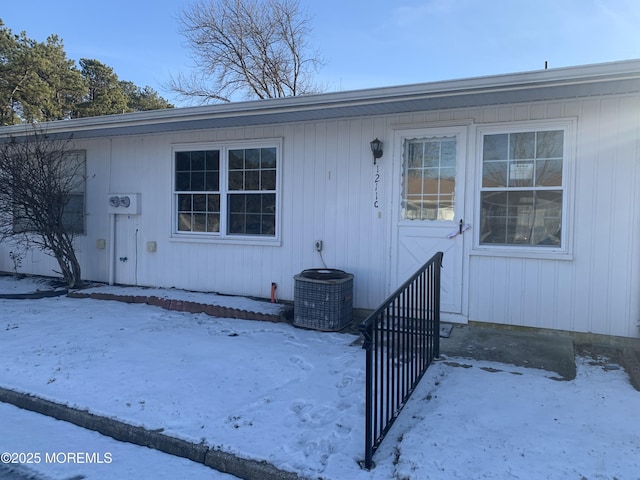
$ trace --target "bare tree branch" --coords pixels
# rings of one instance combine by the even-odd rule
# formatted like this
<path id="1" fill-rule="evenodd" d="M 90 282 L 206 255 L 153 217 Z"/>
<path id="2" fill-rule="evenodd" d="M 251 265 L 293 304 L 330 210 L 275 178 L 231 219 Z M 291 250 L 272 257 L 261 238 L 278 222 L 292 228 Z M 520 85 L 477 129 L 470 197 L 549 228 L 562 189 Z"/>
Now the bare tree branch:
<path id="1" fill-rule="evenodd" d="M 5 241 L 9 240 L 19 245 L 36 246 L 55 258 L 62 274 L 69 287 L 81 286 L 81 269 L 76 256 L 73 242 L 75 237 L 82 229 L 77 223 L 78 216 L 84 224 L 84 211 L 70 215 L 69 206 L 72 196 L 80 192 L 84 196 L 86 177 L 84 156 L 70 148 L 69 140 L 51 138 L 35 126 L 30 130 L 26 130 L 25 135 L 18 138 L 0 138 L 0 240 Z"/>
<path id="2" fill-rule="evenodd" d="M 198 99 L 202 104 L 214 101 L 229 102 L 234 94 L 240 94 L 247 98 L 273 98 L 316 93 L 320 89 L 312 82 L 312 74 L 323 64 L 317 53 L 308 51 L 307 37 L 310 33 L 310 19 L 301 13 L 298 0 L 201 0 L 187 7 L 180 16 L 181 31 L 192 51 L 192 56 L 198 75 L 186 76 L 180 75 L 170 80 L 169 87 L 184 98 Z"/>

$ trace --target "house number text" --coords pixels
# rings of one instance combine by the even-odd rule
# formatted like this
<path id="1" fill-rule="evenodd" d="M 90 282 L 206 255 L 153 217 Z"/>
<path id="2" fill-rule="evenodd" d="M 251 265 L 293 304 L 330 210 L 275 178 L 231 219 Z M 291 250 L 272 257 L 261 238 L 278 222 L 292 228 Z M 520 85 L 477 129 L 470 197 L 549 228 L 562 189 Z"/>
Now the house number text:
<path id="1" fill-rule="evenodd" d="M 374 194 L 375 192 L 374 208 L 379 208 L 379 186 L 380 180 L 379 165 L 376 164 L 376 170 L 374 184 Z"/>

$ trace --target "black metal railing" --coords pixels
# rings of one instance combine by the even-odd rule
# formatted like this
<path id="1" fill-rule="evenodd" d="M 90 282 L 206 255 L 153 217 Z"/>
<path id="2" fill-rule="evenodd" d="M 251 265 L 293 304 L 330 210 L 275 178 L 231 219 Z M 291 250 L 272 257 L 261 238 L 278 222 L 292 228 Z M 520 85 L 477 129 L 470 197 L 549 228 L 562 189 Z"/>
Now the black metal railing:
<path id="1" fill-rule="evenodd" d="M 434 358 L 439 357 L 440 303 L 440 275 L 443 253 L 438 252 L 410 278 L 390 296 L 383 303 L 377 310 L 370 315 L 360 327 L 366 351 L 365 450 L 364 468 L 371 469 L 373 455 L 421 378 Z"/>

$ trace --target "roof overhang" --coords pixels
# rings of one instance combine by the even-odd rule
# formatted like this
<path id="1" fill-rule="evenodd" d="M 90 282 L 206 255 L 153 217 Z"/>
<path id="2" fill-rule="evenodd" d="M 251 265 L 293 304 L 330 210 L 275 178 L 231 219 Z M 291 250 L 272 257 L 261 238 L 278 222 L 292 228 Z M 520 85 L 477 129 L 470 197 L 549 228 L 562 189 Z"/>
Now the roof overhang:
<path id="1" fill-rule="evenodd" d="M 364 116 L 408 113 L 412 112 L 541 101 L 640 92 L 640 59 L 602 64 L 543 70 L 530 72 L 362 90 L 194 107 L 170 109 L 56 121 L 42 124 L 43 129 L 50 135 L 73 133 L 75 139 L 107 136 L 153 134 L 189 130 L 298 122 Z M 0 136 L 21 136 L 25 134 L 25 124 L 0 128 Z"/>

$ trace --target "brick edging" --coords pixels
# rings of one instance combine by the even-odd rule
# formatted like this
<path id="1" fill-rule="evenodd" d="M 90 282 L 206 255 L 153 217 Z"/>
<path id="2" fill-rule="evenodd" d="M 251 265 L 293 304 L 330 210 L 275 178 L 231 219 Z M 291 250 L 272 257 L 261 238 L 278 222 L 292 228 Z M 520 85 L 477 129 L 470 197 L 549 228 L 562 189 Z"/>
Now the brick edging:
<path id="1" fill-rule="evenodd" d="M 144 427 L 134 426 L 115 419 L 96 415 L 86 410 L 80 410 L 32 395 L 0 387 L 0 401 L 17 407 L 71 423 L 80 427 L 97 432 L 117 440 L 155 449 L 168 454 L 188 459 L 224 473 L 230 474 L 245 480 L 303 480 L 303 478 L 292 472 L 281 470 L 266 462 L 242 458 L 226 452 L 210 448 L 203 444 L 197 444 L 167 435 L 159 431 L 145 429 Z"/>
<path id="2" fill-rule="evenodd" d="M 636 390 L 640 391 L 640 351 L 629 348 L 625 348 L 622 355 L 623 366 L 629 377 L 631 383 Z"/>
<path id="3" fill-rule="evenodd" d="M 110 300 L 128 303 L 141 303 L 160 307 L 169 310 L 179 311 L 191 313 L 204 313 L 211 316 L 225 318 L 278 322 L 282 322 L 286 321 L 286 312 L 284 308 L 280 314 L 272 314 L 250 311 L 223 306 L 206 304 L 184 300 L 176 300 L 154 296 L 132 295 L 121 295 L 108 293 L 75 291 L 67 294 L 68 298 L 89 298 L 101 300 Z"/>

